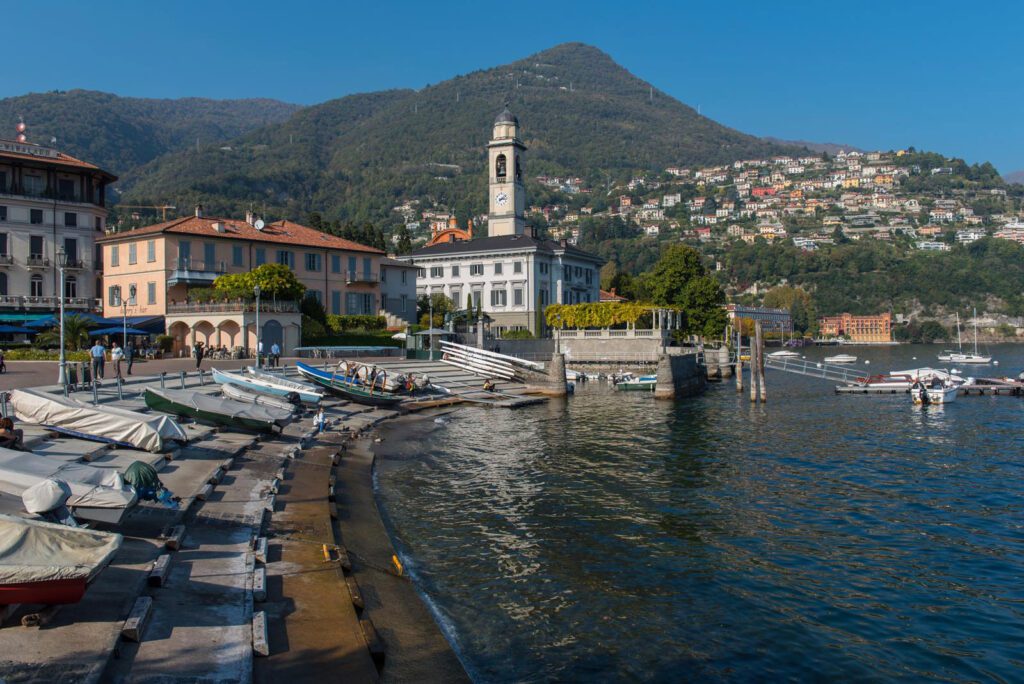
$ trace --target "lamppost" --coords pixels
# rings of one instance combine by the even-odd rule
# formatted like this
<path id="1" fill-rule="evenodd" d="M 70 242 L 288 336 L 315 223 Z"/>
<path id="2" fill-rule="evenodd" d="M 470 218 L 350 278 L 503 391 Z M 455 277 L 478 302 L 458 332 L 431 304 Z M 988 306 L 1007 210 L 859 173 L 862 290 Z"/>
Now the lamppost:
<path id="1" fill-rule="evenodd" d="M 122 346 L 127 347 L 127 325 L 126 321 L 127 315 L 127 309 L 130 303 L 134 305 L 137 289 L 135 284 L 131 284 L 129 288 L 129 299 L 122 299 L 123 319 L 123 333 Z"/>
<path id="2" fill-rule="evenodd" d="M 60 346 L 59 353 L 59 364 L 58 383 L 66 393 L 67 378 L 66 373 L 65 336 L 65 315 L 64 290 L 65 286 L 64 271 L 69 257 L 62 246 L 58 251 L 57 256 L 60 283 L 59 288 L 59 342 Z"/>
<path id="3" fill-rule="evenodd" d="M 433 298 L 432 293 L 428 294 L 429 308 L 429 319 L 428 323 L 429 335 L 428 339 L 429 341 L 429 360 L 433 361 L 434 357 L 433 332 Z"/>
<path id="4" fill-rule="evenodd" d="M 257 284 L 254 288 L 254 292 L 256 303 L 256 349 L 257 353 L 256 366 L 258 370 L 261 366 L 260 361 L 261 348 L 260 350 L 261 340 L 261 334 L 259 318 L 260 308 L 260 301 L 261 289 Z"/>

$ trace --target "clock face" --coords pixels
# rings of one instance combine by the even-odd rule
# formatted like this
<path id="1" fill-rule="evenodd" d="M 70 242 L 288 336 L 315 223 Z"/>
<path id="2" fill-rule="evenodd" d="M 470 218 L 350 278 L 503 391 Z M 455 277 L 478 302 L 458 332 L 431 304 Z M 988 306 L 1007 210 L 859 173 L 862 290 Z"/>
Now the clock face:
<path id="1" fill-rule="evenodd" d="M 508 203 L 508 197 L 507 193 L 503 192 L 499 192 L 495 197 L 496 205 L 503 207 Z"/>

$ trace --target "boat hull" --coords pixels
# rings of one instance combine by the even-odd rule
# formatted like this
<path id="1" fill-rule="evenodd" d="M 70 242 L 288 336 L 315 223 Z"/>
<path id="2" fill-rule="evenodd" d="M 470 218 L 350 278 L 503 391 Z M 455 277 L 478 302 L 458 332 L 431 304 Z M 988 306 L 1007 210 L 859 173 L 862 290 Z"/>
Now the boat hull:
<path id="1" fill-rule="evenodd" d="M 145 393 L 145 402 L 148 407 L 154 410 L 181 416 L 190 417 L 198 421 L 246 429 L 261 432 L 272 432 L 275 425 L 274 421 L 236 416 L 200 409 L 168 399 L 147 389 Z"/>
<path id="2" fill-rule="evenodd" d="M 396 405 L 402 401 L 402 397 L 391 394 L 374 394 L 356 385 L 346 382 L 337 376 L 299 362 L 296 366 L 300 374 L 307 379 L 323 387 L 337 396 L 365 405 L 382 407 Z"/>
<path id="3" fill-rule="evenodd" d="M 300 394 L 294 390 L 275 385 L 270 382 L 254 378 L 250 379 L 243 376 L 223 372 L 213 369 L 212 374 L 214 381 L 221 385 L 228 384 L 240 387 L 252 393 L 276 397 L 292 403 L 296 403 L 301 400 Z"/>
<path id="4" fill-rule="evenodd" d="M 623 391 L 654 391 L 657 382 L 628 382 L 620 382 L 614 385 L 616 390 Z"/>
<path id="5" fill-rule="evenodd" d="M 86 577 L 65 579 L 57 579 L 45 581 L 0 585 L 0 605 L 29 604 L 62 605 L 78 603 L 84 596 L 87 585 Z"/>

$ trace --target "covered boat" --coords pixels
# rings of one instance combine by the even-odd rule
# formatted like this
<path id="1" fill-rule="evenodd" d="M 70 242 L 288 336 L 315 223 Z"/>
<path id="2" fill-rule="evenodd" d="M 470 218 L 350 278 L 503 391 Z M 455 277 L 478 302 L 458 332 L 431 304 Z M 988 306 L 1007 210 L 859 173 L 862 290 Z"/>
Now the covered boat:
<path id="1" fill-rule="evenodd" d="M 144 398 L 147 406 L 155 410 L 221 425 L 265 432 L 271 432 L 275 426 L 282 428 L 293 419 L 292 413 L 268 407 L 245 403 L 188 390 L 180 390 L 158 389 L 147 387 Z"/>
<path id="2" fill-rule="evenodd" d="M 222 385 L 231 384 L 244 388 L 248 391 L 265 395 L 278 397 L 291 403 L 299 404 L 300 398 L 299 393 L 293 390 L 279 385 L 275 383 L 251 376 L 247 376 L 240 373 L 223 372 L 213 368 L 212 373 L 214 381 Z"/>
<path id="3" fill-rule="evenodd" d="M 0 492 L 14 496 L 21 497 L 28 490 L 47 480 L 56 479 L 65 482 L 70 492 L 65 504 L 77 518 L 115 524 L 119 523 L 126 513 L 136 502 L 136 493 L 129 487 L 125 486 L 121 475 L 113 469 L 99 468 L 78 463 L 69 463 L 29 453 L 0 448 Z"/>
<path id="4" fill-rule="evenodd" d="M 264 394 L 254 393 L 239 385 L 226 383 L 221 385 L 221 390 L 223 395 L 228 398 L 236 401 L 270 407 L 276 409 L 293 413 L 301 409 L 299 406 L 281 398 Z"/>
<path id="5" fill-rule="evenodd" d="M 261 379 L 292 390 L 298 393 L 301 400 L 305 403 L 319 404 L 324 395 L 323 389 L 315 385 L 286 378 L 279 374 L 270 372 L 253 366 L 245 367 L 245 373 L 253 377 Z"/>
<path id="6" fill-rule="evenodd" d="M 166 416 L 145 414 L 108 406 L 94 406 L 61 396 L 32 389 L 15 389 L 10 394 L 10 401 L 18 419 L 28 423 L 38 424 L 53 430 L 78 437 L 156 452 L 164 451 L 168 440 L 188 441 L 187 435 L 178 423 Z"/>
<path id="7" fill-rule="evenodd" d="M 402 396 L 377 390 L 372 390 L 359 384 L 359 381 L 347 381 L 342 374 L 320 370 L 297 361 L 296 366 L 302 376 L 337 395 L 357 403 L 374 406 L 394 406 L 402 400 Z"/>
<path id="8" fill-rule="evenodd" d="M 122 535 L 81 528 L 77 528 L 0 514 L 0 605 L 9 605 L 21 603 L 54 605 L 75 603 L 81 600 L 89 583 L 110 563 L 122 543 Z"/>
<path id="9" fill-rule="evenodd" d="M 374 384 L 375 390 L 382 388 L 389 392 L 399 392 L 404 390 L 406 385 L 406 375 L 399 372 L 391 372 L 381 367 L 357 361 L 350 361 L 342 359 L 337 365 L 335 372 L 338 376 L 358 381 L 359 385 L 368 386 L 376 370 Z"/>

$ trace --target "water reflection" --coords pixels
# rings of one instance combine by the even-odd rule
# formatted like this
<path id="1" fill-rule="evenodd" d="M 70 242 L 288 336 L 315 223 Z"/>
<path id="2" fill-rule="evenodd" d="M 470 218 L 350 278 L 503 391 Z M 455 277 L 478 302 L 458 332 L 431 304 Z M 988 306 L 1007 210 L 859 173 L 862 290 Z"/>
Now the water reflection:
<path id="1" fill-rule="evenodd" d="M 821 381 L 769 373 L 769 405 L 753 405 L 727 385 L 715 387 L 702 399 L 674 404 L 589 384 L 572 400 L 512 412 L 467 408 L 454 413 L 448 426 L 419 427 L 421 439 L 385 441 L 399 448 L 379 465 L 383 502 L 418 581 L 453 626 L 472 672 L 480 681 L 748 679 L 817 678 L 1015 678 L 1024 634 L 1019 573 L 1024 554 L 1018 481 L 1021 471 L 1020 398 L 962 398 L 947 407 L 914 408 L 907 397 L 837 396 Z M 927 358 L 931 349 L 858 350 L 879 370 L 917 365 L 909 357 Z M 1021 365 L 1024 356 L 1009 347 L 996 352 L 1006 369 Z"/>

